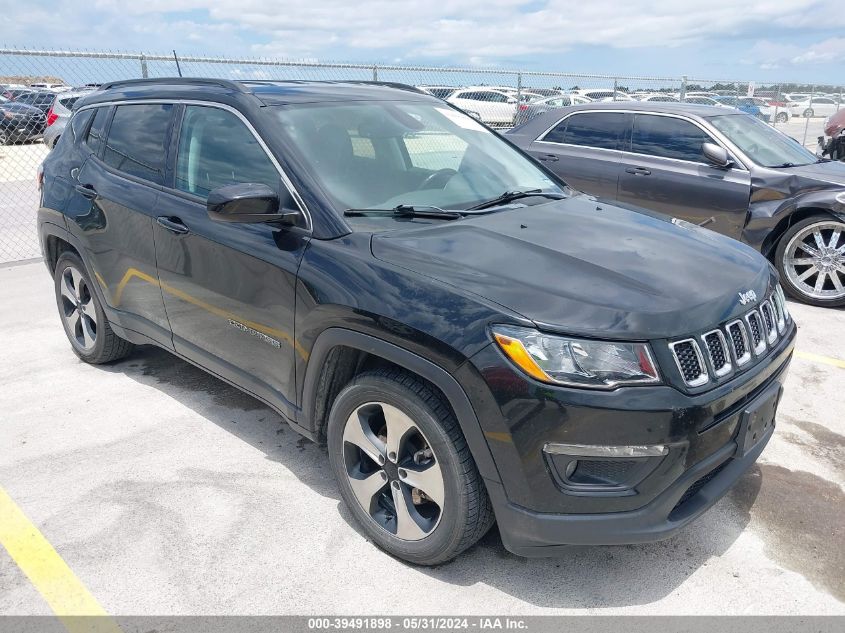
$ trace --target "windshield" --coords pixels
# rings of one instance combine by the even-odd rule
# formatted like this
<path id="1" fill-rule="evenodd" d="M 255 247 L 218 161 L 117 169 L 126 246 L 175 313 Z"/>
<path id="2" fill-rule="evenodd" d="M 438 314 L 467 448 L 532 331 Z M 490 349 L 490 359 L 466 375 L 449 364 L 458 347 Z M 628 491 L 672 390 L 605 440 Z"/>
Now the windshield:
<path id="1" fill-rule="evenodd" d="M 544 192 L 562 193 L 561 187 L 530 160 L 472 118 L 447 106 L 429 102 L 392 102 L 323 103 L 281 106 L 271 110 L 297 148 L 307 168 L 339 209 L 392 209 L 399 205 L 433 206 L 445 209 L 465 209 L 511 191 L 540 190 Z M 542 198 L 530 198 L 525 204 L 549 202 Z"/>
<path id="2" fill-rule="evenodd" d="M 816 156 L 796 141 L 756 118 L 749 115 L 719 115 L 709 117 L 710 123 L 723 134 L 756 164 L 766 167 L 774 167 L 811 164 L 817 161 Z"/>

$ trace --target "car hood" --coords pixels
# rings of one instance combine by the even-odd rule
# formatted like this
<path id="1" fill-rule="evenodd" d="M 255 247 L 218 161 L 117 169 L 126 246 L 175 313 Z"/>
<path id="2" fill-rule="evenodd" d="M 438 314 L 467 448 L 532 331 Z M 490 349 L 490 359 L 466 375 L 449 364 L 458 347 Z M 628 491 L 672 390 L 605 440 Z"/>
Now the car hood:
<path id="1" fill-rule="evenodd" d="M 609 204 L 582 194 L 569 199 L 421 228 L 375 234 L 372 240 L 373 256 L 488 299 L 535 322 L 540 328 L 580 335 L 624 339 L 668 338 L 702 330 L 748 310 L 739 303 L 739 293 L 753 290 L 760 299 L 768 292 L 772 277 L 771 267 L 761 255 L 749 247 L 708 230 L 684 223 L 680 227 L 662 216 Z"/>
<path id="2" fill-rule="evenodd" d="M 776 171 L 800 178 L 811 179 L 819 182 L 845 186 L 845 163 L 838 161 L 829 161 L 787 168 L 778 169 Z"/>

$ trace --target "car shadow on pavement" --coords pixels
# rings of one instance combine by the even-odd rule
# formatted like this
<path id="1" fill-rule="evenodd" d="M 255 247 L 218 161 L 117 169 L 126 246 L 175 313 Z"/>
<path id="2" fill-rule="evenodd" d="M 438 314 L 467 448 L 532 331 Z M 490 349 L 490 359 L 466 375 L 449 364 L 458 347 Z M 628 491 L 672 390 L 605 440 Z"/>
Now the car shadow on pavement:
<path id="1" fill-rule="evenodd" d="M 672 594 L 695 572 L 718 558 L 736 541 L 751 519 L 751 510 L 763 480 L 758 468 L 741 480 L 742 494 L 729 495 L 673 538 L 658 543 L 607 547 L 572 547 L 564 557 L 526 560 L 505 550 L 495 525 L 479 543 L 451 562 L 435 567 L 413 567 L 417 572 L 459 587 L 485 584 L 535 606 L 549 608 L 599 608 L 649 604 Z M 125 361 L 102 367 L 105 371 L 119 372 L 145 385 L 154 387 L 264 453 L 268 459 L 279 462 L 307 486 L 322 496 L 336 500 L 339 516 L 363 537 L 367 538 L 342 501 L 333 479 L 324 448 L 314 444 L 293 431 L 276 412 L 239 390 L 165 351 L 144 345 Z M 744 569 L 725 571 L 737 577 Z"/>

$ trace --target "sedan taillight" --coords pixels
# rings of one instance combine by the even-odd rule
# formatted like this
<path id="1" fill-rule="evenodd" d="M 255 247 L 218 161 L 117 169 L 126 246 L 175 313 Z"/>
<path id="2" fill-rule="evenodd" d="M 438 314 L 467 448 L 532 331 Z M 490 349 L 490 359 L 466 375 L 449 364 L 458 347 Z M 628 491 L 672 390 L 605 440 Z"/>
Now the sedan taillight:
<path id="1" fill-rule="evenodd" d="M 49 126 L 56 122 L 58 115 L 54 111 L 52 105 L 47 113 L 46 125 Z"/>

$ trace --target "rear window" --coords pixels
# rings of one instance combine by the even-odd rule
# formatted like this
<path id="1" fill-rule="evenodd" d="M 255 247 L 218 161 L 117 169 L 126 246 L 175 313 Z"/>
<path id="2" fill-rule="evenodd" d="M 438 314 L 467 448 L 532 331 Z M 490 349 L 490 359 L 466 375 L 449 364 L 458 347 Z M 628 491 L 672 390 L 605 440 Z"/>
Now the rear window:
<path id="1" fill-rule="evenodd" d="M 105 126 L 109 111 L 109 107 L 101 107 L 96 109 L 93 122 L 88 132 L 85 143 L 92 151 L 95 155 L 99 155 L 104 136 Z"/>
<path id="2" fill-rule="evenodd" d="M 58 99 L 59 103 L 66 109 L 71 110 L 79 98 L 78 95 L 74 97 L 67 97 Z"/>
<path id="3" fill-rule="evenodd" d="M 556 142 L 589 147 L 614 150 L 618 149 L 621 141 L 625 135 L 628 125 L 628 115 L 617 112 L 587 112 L 572 115 L 560 123 L 546 134 L 544 141 Z"/>
<path id="4" fill-rule="evenodd" d="M 84 132 L 91 119 L 94 114 L 94 110 L 85 110 L 73 116 L 70 122 L 70 126 L 72 133 L 72 138 L 75 139 L 79 138 Z"/>
<path id="5" fill-rule="evenodd" d="M 173 110 L 172 104 L 139 104 L 117 106 L 109 131 L 103 159 L 105 163 L 122 172 L 159 184 L 163 184 L 164 170 L 165 144 Z"/>

